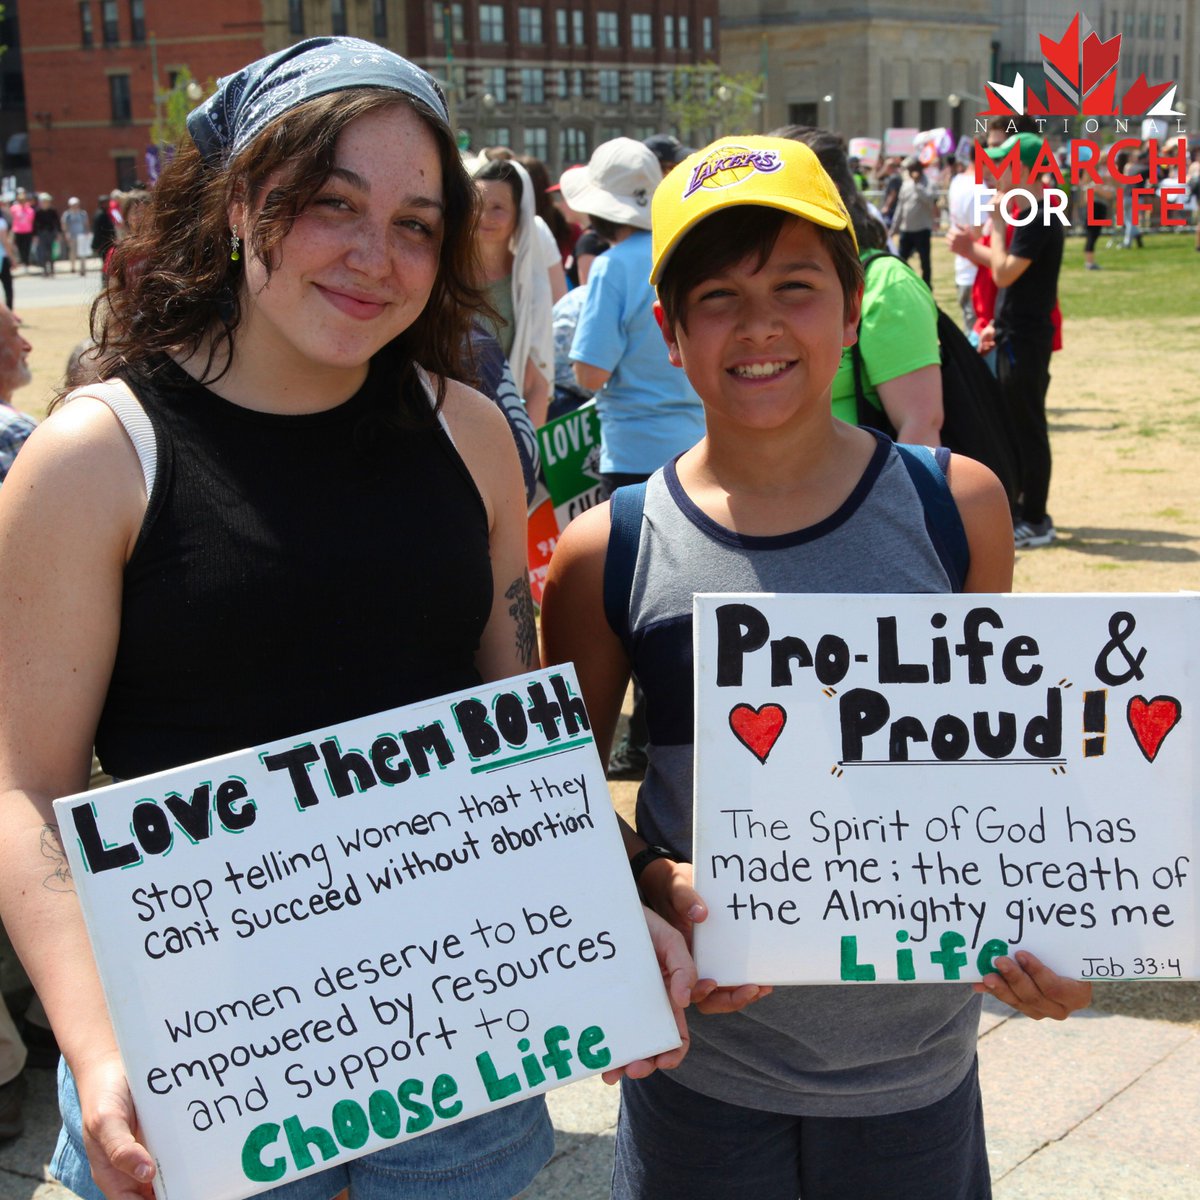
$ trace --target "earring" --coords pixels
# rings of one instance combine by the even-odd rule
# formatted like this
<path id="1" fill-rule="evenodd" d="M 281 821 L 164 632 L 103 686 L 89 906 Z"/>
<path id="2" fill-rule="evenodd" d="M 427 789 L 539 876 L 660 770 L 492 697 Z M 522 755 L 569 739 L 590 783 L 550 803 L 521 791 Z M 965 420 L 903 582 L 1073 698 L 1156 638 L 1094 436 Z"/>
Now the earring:
<path id="1" fill-rule="evenodd" d="M 236 224 L 232 228 L 231 245 L 230 260 L 236 262 L 240 260 L 240 251 L 239 253 L 240 242 Z"/>

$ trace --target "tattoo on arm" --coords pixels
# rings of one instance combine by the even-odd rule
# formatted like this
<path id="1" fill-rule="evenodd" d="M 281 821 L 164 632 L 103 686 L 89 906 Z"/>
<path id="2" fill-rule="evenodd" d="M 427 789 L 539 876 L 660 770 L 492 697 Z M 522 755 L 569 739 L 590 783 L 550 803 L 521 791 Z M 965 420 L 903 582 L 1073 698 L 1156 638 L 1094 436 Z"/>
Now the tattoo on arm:
<path id="1" fill-rule="evenodd" d="M 504 594 L 506 599 L 511 601 L 508 611 L 515 624 L 516 649 L 520 662 L 527 668 L 533 665 L 536 642 L 536 628 L 533 603 L 527 574 L 515 579 Z"/>
<path id="2" fill-rule="evenodd" d="M 42 855 L 52 866 L 51 873 L 44 879 L 43 886 L 48 890 L 62 892 L 75 892 L 71 870 L 63 848 L 58 827 L 52 824 L 42 826 L 40 842 Z"/>

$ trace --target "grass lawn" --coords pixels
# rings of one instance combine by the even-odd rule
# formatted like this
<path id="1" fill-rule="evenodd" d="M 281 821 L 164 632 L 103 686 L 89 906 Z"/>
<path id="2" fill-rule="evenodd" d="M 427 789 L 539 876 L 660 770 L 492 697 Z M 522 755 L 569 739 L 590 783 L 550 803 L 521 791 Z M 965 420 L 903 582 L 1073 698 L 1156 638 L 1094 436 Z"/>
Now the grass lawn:
<path id="1" fill-rule="evenodd" d="M 1090 272 L 1083 269 L 1083 237 L 1067 237 L 1059 281 L 1059 300 L 1070 337 L 1070 323 L 1095 317 L 1135 322 L 1168 320 L 1200 316 L 1200 253 L 1196 252 L 1194 230 L 1158 232 L 1144 236 L 1145 249 L 1119 249 L 1120 232 L 1114 240 L 1101 236 L 1095 252 L 1101 271 Z M 940 306 L 953 317 L 959 314 L 949 254 L 935 257 L 934 292 Z"/>

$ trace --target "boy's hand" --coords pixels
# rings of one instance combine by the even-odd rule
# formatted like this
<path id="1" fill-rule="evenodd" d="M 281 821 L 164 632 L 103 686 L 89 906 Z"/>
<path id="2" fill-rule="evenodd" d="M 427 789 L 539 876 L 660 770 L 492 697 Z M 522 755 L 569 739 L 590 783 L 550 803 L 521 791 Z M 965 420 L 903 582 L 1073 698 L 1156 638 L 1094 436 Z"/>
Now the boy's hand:
<path id="1" fill-rule="evenodd" d="M 659 859 L 647 866 L 638 882 L 648 905 L 683 934 L 690 950 L 694 924 L 702 922 L 708 915 L 707 906 L 692 885 L 693 876 L 691 864 Z M 734 987 L 720 987 L 712 979 L 701 979 L 693 986 L 691 1000 L 701 1014 L 735 1012 L 770 994 L 773 989 L 766 985 L 745 984 Z"/>
<path id="2" fill-rule="evenodd" d="M 690 1041 L 684 1011 L 690 1002 L 697 980 L 696 968 L 683 935 L 656 913 L 643 906 L 643 911 L 681 1040 L 680 1047 L 662 1053 L 650 1059 L 637 1060 L 603 1073 L 604 1083 L 614 1084 L 624 1077 L 635 1079 L 644 1078 L 658 1069 L 671 1069 L 679 1065 L 688 1052 Z"/>
<path id="3" fill-rule="evenodd" d="M 1047 1019 L 1064 1020 L 1072 1012 L 1090 1005 L 1092 997 L 1092 984 L 1059 976 L 1028 951 L 1018 951 L 1012 958 L 1006 956 L 995 959 L 996 971 L 984 976 L 982 982 L 973 985 L 975 991 L 993 995 L 1034 1020 Z"/>

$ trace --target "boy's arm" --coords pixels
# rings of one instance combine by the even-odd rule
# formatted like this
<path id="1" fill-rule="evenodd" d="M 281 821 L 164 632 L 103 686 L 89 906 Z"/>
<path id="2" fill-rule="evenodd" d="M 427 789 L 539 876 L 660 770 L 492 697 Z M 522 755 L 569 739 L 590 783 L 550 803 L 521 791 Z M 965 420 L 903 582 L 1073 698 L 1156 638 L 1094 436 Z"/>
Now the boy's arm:
<path id="1" fill-rule="evenodd" d="M 984 465 L 960 455 L 952 455 L 948 481 L 966 531 L 970 553 L 970 564 L 964 590 L 969 593 L 1011 591 L 1014 554 L 1011 518 L 1005 492 L 994 474 Z M 973 985 L 975 991 L 988 993 L 1037 1021 L 1047 1017 L 1059 1020 L 1092 1003 L 1092 984 L 1060 976 L 1027 951 L 995 959 L 995 970 Z"/>
<path id="2" fill-rule="evenodd" d="M 573 662 L 601 760 L 606 763 L 630 674 L 630 663 L 623 645 L 606 620 L 603 603 L 603 578 L 610 528 L 610 505 L 605 503 L 588 510 L 572 521 L 557 543 L 548 571 L 542 604 L 541 625 L 542 662 L 548 666 L 564 662 Z M 643 869 L 638 884 L 647 905 L 690 940 L 692 923 L 707 917 L 707 908 L 692 886 L 692 865 L 659 858 Z M 748 984 L 736 989 L 717 988 L 713 980 L 701 980 L 692 992 L 692 1001 L 703 1012 L 735 1011 L 770 993 L 771 988 Z M 619 820 L 626 853 L 631 858 L 647 846 L 645 840 L 623 820 Z"/>

